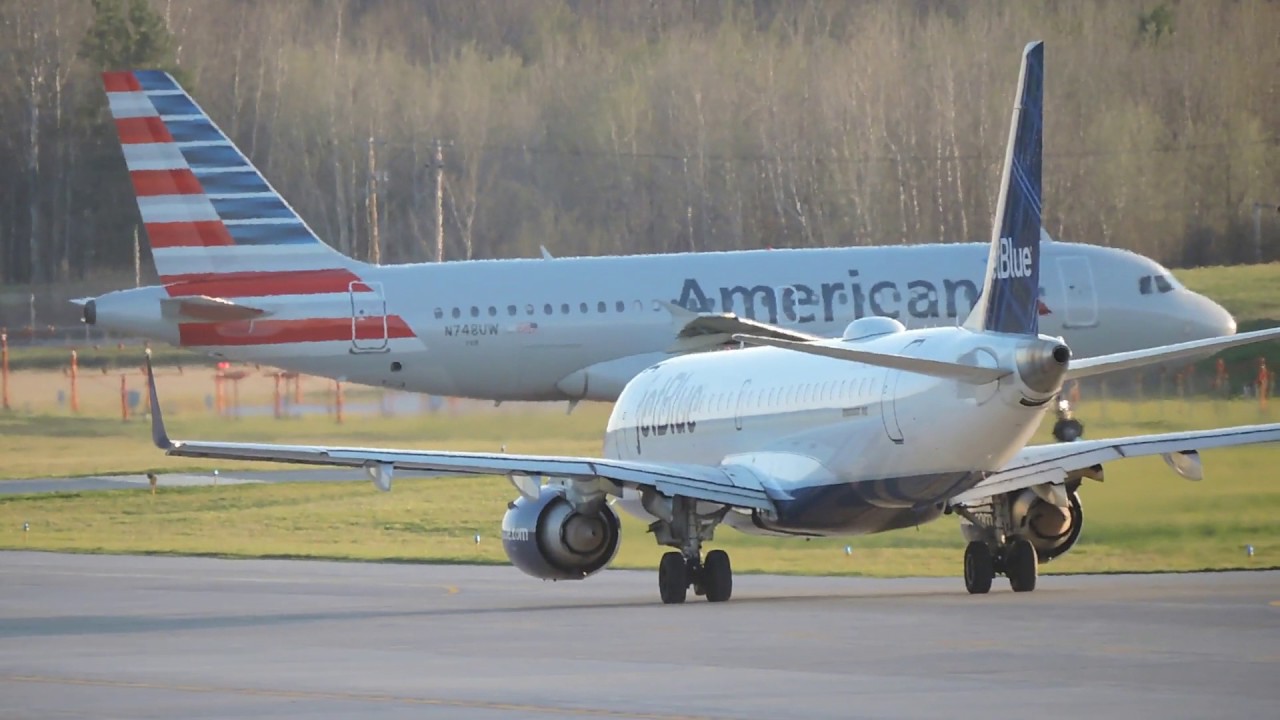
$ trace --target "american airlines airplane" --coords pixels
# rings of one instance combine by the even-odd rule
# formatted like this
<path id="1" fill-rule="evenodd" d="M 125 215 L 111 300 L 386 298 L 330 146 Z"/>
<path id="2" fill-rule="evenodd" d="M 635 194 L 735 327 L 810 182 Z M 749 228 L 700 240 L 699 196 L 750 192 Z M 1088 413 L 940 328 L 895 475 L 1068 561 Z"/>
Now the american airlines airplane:
<path id="1" fill-rule="evenodd" d="M 229 358 L 367 384 L 431 393 L 499 400 L 614 400 L 636 373 L 669 356 L 722 346 L 737 332 L 801 341 L 839 336 L 849 321 L 874 315 L 895 319 L 912 329 L 957 325 L 976 303 L 988 252 L 985 243 L 760 251 L 589 258 L 535 259 L 376 266 L 352 260 L 324 244 L 169 74 L 156 71 L 104 73 L 107 95 L 162 285 L 113 292 L 83 301 L 85 322 Z M 1038 306 L 1043 330 L 1066 338 L 1081 357 L 1235 333 L 1234 319 L 1214 302 L 1187 290 L 1157 263 L 1126 251 L 1080 244 L 1044 242 L 1045 269 Z"/>
<path id="2" fill-rule="evenodd" d="M 379 488 L 388 490 L 395 470 L 507 475 L 520 494 L 502 519 L 503 546 L 514 566 L 542 579 L 582 579 L 609 565 L 619 546 L 617 506 L 646 520 L 659 545 L 672 547 L 660 560 L 658 586 L 663 603 L 681 603 L 690 587 L 713 603 L 730 599 L 733 583 L 729 556 L 722 550 L 701 551 L 721 523 L 747 533 L 802 536 L 853 535 L 913 527 L 951 513 L 963 519 L 965 584 L 970 593 L 988 593 L 996 574 L 1004 574 L 1015 592 L 1035 589 L 1039 564 L 1068 551 L 1079 536 L 1083 514 L 1077 490 L 1084 477 L 1101 479 L 1103 462 L 1141 455 L 1162 455 L 1178 475 L 1201 478 L 1200 449 L 1280 440 L 1280 423 L 1026 447 L 1065 380 L 1176 359 L 1279 336 L 1277 329 L 1076 360 L 1062 338 L 1039 333 L 1043 45 L 1035 42 L 1025 47 L 984 282 L 977 304 L 959 327 L 908 330 L 896 319 L 870 315 L 852 321 L 839 339 L 799 341 L 768 336 L 738 335 L 740 343 L 775 346 L 678 356 L 642 371 L 621 393 L 605 431 L 604 457 L 566 457 L 170 440 L 165 429 L 154 377 L 150 377 L 154 443 L 171 455 L 365 468 Z"/>

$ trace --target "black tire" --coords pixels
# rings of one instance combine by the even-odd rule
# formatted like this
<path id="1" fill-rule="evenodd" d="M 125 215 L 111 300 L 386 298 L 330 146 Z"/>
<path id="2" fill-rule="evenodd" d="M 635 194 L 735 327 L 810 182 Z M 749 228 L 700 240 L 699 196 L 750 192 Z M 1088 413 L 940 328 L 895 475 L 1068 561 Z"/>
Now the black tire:
<path id="1" fill-rule="evenodd" d="M 703 566 L 703 584 L 708 602 L 723 602 L 729 600 L 731 596 L 733 583 L 731 566 L 729 557 L 725 551 L 716 549 L 707 553 Z"/>
<path id="2" fill-rule="evenodd" d="M 986 594 L 990 590 L 995 574 L 994 559 L 989 547 L 983 542 L 973 541 L 967 545 L 964 556 L 964 580 L 967 591 L 971 594 Z"/>
<path id="3" fill-rule="evenodd" d="M 1057 421 L 1054 426 L 1052 433 L 1055 439 L 1061 442 L 1072 442 L 1078 440 L 1083 436 L 1084 430 L 1082 423 L 1075 419 L 1063 419 Z"/>
<path id="4" fill-rule="evenodd" d="M 1005 566 L 1006 575 L 1014 592 L 1029 592 L 1034 590 L 1036 586 L 1038 573 L 1038 556 L 1035 548 L 1031 542 L 1025 539 L 1018 539 L 1011 545 L 1006 555 Z"/>
<path id="5" fill-rule="evenodd" d="M 685 558 L 681 552 L 672 551 L 664 554 L 660 562 L 659 571 L 659 587 L 661 599 L 664 604 L 677 604 L 685 602 L 689 582 Z"/>

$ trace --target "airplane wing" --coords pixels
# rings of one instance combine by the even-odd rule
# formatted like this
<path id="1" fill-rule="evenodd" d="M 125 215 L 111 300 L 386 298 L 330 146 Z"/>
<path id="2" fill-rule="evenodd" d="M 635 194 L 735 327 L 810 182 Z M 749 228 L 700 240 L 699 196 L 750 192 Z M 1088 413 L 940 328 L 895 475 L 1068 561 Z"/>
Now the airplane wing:
<path id="1" fill-rule="evenodd" d="M 754 474 L 745 468 L 634 462 L 585 457 L 340 447 L 170 440 L 164 425 L 149 353 L 146 362 L 149 384 L 153 442 L 170 456 L 259 461 L 326 466 L 361 467 L 384 474 L 388 470 L 430 471 L 464 475 L 512 475 L 586 479 L 603 478 L 625 487 L 654 489 L 668 496 L 678 496 L 736 507 L 775 511 L 774 504 Z"/>
<path id="2" fill-rule="evenodd" d="M 975 487 L 951 500 L 952 504 L 965 504 L 1000 494 L 1047 483 L 1056 484 L 1064 482 L 1070 473 L 1088 469 L 1109 461 L 1140 456 L 1163 455 L 1175 470 L 1189 479 L 1200 479 L 1197 452 L 1204 449 L 1280 441 L 1280 423 L 1267 424 L 1061 443 L 1026 447 L 1002 469 L 989 475 Z"/>

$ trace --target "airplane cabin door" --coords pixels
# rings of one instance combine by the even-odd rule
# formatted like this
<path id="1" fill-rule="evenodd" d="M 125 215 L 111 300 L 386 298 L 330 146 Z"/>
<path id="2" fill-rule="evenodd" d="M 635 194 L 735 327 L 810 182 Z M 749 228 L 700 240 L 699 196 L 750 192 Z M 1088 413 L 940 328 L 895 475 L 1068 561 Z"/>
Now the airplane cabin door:
<path id="1" fill-rule="evenodd" d="M 368 283 L 356 281 L 349 284 L 349 292 L 351 307 L 352 353 L 375 352 L 386 352 L 388 348 L 388 329 L 386 313 L 386 302 L 381 283 Z"/>
<path id="2" fill-rule="evenodd" d="M 882 392 L 881 407 L 882 421 L 888 437 L 894 444 L 903 444 L 905 440 L 899 421 L 897 410 L 897 401 L 898 387 L 902 374 L 901 370 L 891 369 L 886 373 Z M 903 348 L 902 355 L 911 355 L 911 350 L 925 341 L 921 339 L 913 341 Z"/>
<path id="3" fill-rule="evenodd" d="M 1098 309 L 1096 291 L 1089 259 L 1084 256 L 1066 256 L 1057 259 L 1057 266 L 1065 304 L 1063 320 L 1063 327 L 1070 328 L 1095 327 L 1098 323 Z"/>

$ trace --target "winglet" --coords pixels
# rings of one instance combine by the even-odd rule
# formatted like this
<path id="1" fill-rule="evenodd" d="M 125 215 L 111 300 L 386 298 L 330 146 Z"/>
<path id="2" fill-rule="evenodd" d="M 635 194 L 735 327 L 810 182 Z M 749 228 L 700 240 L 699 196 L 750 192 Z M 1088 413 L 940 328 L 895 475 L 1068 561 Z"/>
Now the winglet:
<path id="1" fill-rule="evenodd" d="M 150 349 L 146 350 L 145 362 L 150 402 L 150 409 L 152 425 L 152 438 L 154 443 L 158 448 L 166 451 L 172 448 L 173 444 L 167 435 L 162 416 L 155 379 Z"/>

